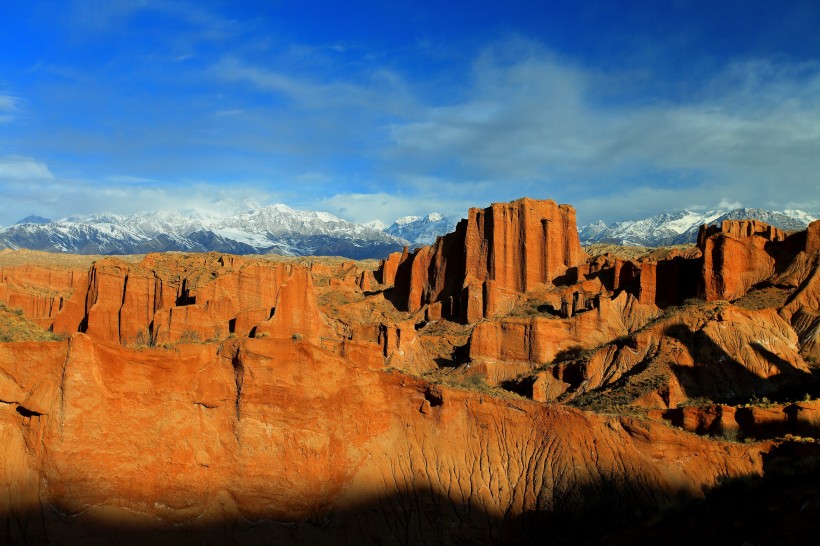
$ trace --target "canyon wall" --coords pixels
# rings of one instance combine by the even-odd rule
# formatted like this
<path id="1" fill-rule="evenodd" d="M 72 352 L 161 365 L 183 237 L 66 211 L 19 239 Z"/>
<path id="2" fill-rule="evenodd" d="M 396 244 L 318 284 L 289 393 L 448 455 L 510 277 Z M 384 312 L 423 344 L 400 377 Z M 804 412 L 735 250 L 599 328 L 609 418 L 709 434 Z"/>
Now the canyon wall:
<path id="1" fill-rule="evenodd" d="M 471 211 L 454 232 L 427 247 L 388 256 L 378 268 L 343 260 L 310 263 L 214 254 L 150 254 L 138 262 L 106 257 L 88 266 L 0 265 L 0 312 L 50 328 L 57 341 L 0 343 L 0 502 L 6 543 L 108 544 L 181 543 L 385 544 L 509 543 L 595 541 L 598 533 L 704 495 L 723 481 L 761 476 L 789 432 L 817 433 L 817 359 L 820 340 L 820 221 L 792 235 L 756 222 L 724 222 L 720 228 L 702 228 L 697 247 L 629 259 L 608 254 L 589 258 L 579 246 L 572 207 L 524 199 Z M 800 399 L 773 408 L 753 405 L 761 396 Z M 749 437 L 749 444 L 712 437 L 735 433 Z"/>
<path id="2" fill-rule="evenodd" d="M 6 494 L 0 498 L 11 542 L 137 543 L 147 538 L 195 543 L 205 537 L 294 544 L 395 542 L 404 544 L 513 541 L 529 529 L 525 513 L 583 507 L 587 494 L 609 494 L 605 480 L 623 480 L 634 485 L 627 497 L 634 506 L 664 505 L 680 494 L 697 495 L 721 478 L 761 472 L 760 446 L 716 443 L 658 425 L 521 400 L 504 400 L 432 385 L 404 375 L 369 369 L 298 339 L 245 339 L 221 345 L 183 344 L 172 350 L 137 351 L 97 341 L 80 332 L 62 343 L 0 345 L 0 364 L 6 373 L 0 383 L 0 419 L 4 444 L 2 472 Z"/>

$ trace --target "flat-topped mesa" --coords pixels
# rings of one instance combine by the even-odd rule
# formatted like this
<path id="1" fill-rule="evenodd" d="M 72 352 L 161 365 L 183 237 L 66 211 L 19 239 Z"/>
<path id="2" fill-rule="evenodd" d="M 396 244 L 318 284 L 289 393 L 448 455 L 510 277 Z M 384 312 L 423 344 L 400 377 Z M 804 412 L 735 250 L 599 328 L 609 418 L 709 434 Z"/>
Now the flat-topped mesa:
<path id="1" fill-rule="evenodd" d="M 460 221 L 454 232 L 438 239 L 434 245 L 418 249 L 412 254 L 394 254 L 382 262 L 378 276 L 385 284 L 394 279 L 394 301 L 411 312 L 429 304 L 441 304 L 441 315 L 469 323 L 491 315 L 517 294 L 528 292 L 539 286 L 552 284 L 572 267 L 582 264 L 588 258 L 581 247 L 577 231 L 574 208 L 569 205 L 559 205 L 550 200 L 544 201 L 523 198 L 509 203 L 496 203 L 485 209 L 470 208 L 467 219 Z"/>
<path id="2" fill-rule="evenodd" d="M 703 255 L 703 267 L 699 292 L 706 301 L 723 300 L 731 300 L 741 297 L 754 285 L 772 276 L 775 270 L 776 256 L 776 249 L 787 237 L 786 233 L 780 229 L 756 220 L 724 220 L 719 227 L 703 225 L 699 231 L 697 244 Z"/>

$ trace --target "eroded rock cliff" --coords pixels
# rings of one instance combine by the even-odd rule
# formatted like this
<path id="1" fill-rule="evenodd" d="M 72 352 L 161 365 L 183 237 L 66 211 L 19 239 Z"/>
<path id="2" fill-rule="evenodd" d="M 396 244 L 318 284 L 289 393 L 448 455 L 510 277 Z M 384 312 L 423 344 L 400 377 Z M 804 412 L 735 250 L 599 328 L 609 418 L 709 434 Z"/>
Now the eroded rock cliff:
<path id="1" fill-rule="evenodd" d="M 644 256 L 586 255 L 579 245 L 572 207 L 526 199 L 477 210 L 433 246 L 391 255 L 379 265 L 345 260 L 290 260 L 210 254 L 165 254 L 97 260 L 90 265 L 0 259 L 0 318 L 11 316 L 16 331 L 1 332 L 9 342 L 0 343 L 0 502 L 6 543 L 370 543 L 441 544 L 458 543 L 595 542 L 600 535 L 642 524 L 648 514 L 673 511 L 724 482 L 767 474 L 775 457 L 815 457 L 820 299 L 820 223 L 790 235 L 756 222 L 726 222 L 719 228 L 702 228 L 697 248 L 657 251 Z M 24 325 L 51 330 L 50 341 L 12 341 Z M 810 504 L 795 522 L 811 521 L 817 506 Z"/>

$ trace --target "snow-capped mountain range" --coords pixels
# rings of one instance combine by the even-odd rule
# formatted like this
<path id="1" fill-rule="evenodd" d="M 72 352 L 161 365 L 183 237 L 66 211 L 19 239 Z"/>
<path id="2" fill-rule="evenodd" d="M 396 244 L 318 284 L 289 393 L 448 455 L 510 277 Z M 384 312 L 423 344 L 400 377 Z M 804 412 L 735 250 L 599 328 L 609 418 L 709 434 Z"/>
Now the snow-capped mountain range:
<path id="1" fill-rule="evenodd" d="M 453 231 L 459 219 L 452 217 L 446 217 L 438 213 L 431 213 L 425 217 L 415 216 L 406 216 L 398 219 L 390 226 L 383 231 L 393 236 L 412 242 L 414 246 L 430 245 L 434 243 L 437 237 Z"/>
<path id="2" fill-rule="evenodd" d="M 203 252 L 214 251 L 241 254 L 273 253 L 287 255 L 336 255 L 357 259 L 386 257 L 389 253 L 399 251 L 405 246 L 414 247 L 432 244 L 436 238 L 454 230 L 458 219 L 435 213 L 424 216 L 406 216 L 387 226 L 377 220 L 363 225 L 350 222 L 325 212 L 297 210 L 281 204 L 262 206 L 253 204 L 235 212 L 208 214 L 196 211 L 172 211 L 125 215 L 107 213 L 71 217 L 55 221 L 32 215 L 9 227 L 0 227 L 0 248 L 17 248 L 86 254 L 132 254 L 167 251 Z M 626 245 L 659 246 L 695 242 L 700 224 L 717 224 L 726 219 L 757 219 L 786 230 L 801 230 L 819 216 L 798 210 L 772 211 L 748 208 L 729 210 L 665 212 L 645 219 L 616 222 L 608 225 L 600 221 L 579 228 L 581 243 L 588 244 L 599 242 Z"/>
<path id="3" fill-rule="evenodd" d="M 785 230 L 801 230 L 817 218 L 817 215 L 798 210 L 772 211 L 750 208 L 740 208 L 731 210 L 696 211 L 684 210 L 662 213 L 645 219 L 616 222 L 608 225 L 601 221 L 596 222 L 579 228 L 579 237 L 584 245 L 598 242 L 623 245 L 658 246 L 691 243 L 696 241 L 699 228 L 702 224 L 720 224 L 723 220 L 742 219 L 756 219 Z"/>
<path id="4" fill-rule="evenodd" d="M 0 248 L 19 248 L 87 254 L 129 254 L 159 251 L 217 251 L 241 254 L 272 253 L 287 255 L 339 255 L 357 259 L 387 256 L 390 252 L 399 251 L 409 242 L 382 231 L 347 221 L 324 212 L 297 210 L 278 204 L 222 215 L 207 215 L 193 211 L 179 212 L 154 212 L 131 215 L 121 215 L 106 213 L 54 221 L 29 217 L 12 226 L 0 229 Z"/>

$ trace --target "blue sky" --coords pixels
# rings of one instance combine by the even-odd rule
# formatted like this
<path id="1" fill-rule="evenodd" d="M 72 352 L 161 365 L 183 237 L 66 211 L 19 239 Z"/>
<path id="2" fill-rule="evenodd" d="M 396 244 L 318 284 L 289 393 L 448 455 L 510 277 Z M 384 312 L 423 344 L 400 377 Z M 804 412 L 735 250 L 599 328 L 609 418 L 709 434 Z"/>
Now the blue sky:
<path id="1" fill-rule="evenodd" d="M 0 226 L 32 213 L 53 218 L 105 211 L 124 213 L 165 209 L 226 210 L 252 201 L 328 211 L 353 221 L 392 220 L 399 216 L 434 211 L 462 215 L 467 208 L 527 196 L 574 204 L 580 222 L 634 218 L 668 209 L 729 205 L 820 210 L 820 1 L 524 2 L 369 2 L 220 2 L 160 0 L 48 1 L 2 0 L 0 14 Z"/>

